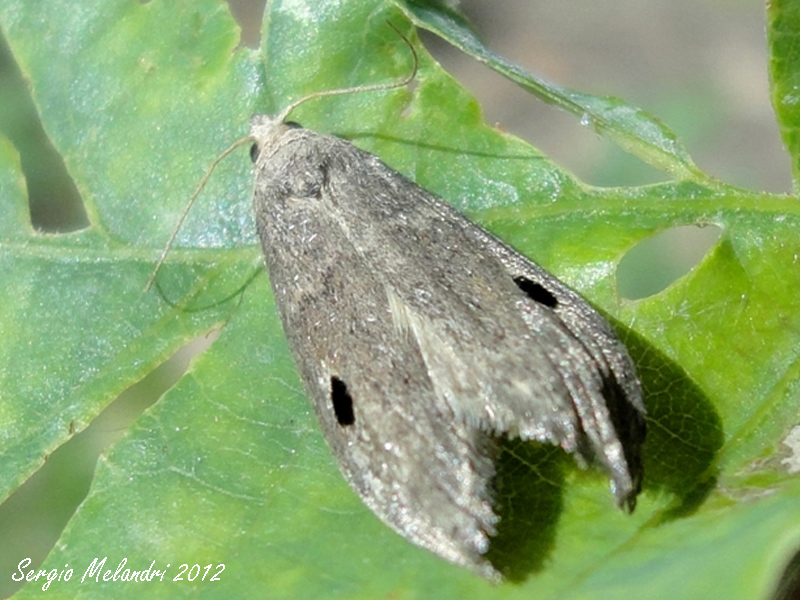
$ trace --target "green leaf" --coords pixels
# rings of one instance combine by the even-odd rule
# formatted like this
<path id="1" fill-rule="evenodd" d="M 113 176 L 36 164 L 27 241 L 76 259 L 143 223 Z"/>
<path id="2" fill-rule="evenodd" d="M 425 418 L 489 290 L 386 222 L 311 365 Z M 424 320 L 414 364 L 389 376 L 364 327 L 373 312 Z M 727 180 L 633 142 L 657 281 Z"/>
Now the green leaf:
<path id="1" fill-rule="evenodd" d="M 797 91 L 800 86 L 800 42 L 796 33 L 800 30 L 800 4 L 792 0 L 777 0 L 767 4 L 767 13 L 769 25 L 767 30 L 770 53 L 769 65 L 772 88 L 772 101 L 783 141 L 792 159 L 792 169 L 796 188 L 800 177 L 800 138 L 797 133 L 800 123 L 800 96 Z"/>
<path id="2" fill-rule="evenodd" d="M 581 124 L 590 126 L 628 152 L 657 168 L 665 171 L 675 177 L 693 179 L 712 185 L 708 177 L 698 169 L 673 132 L 656 118 L 618 98 L 586 94 L 554 84 L 532 74 L 493 52 L 483 45 L 465 20 L 462 15 L 434 0 L 397 0 L 397 4 L 403 7 L 415 24 L 431 31 L 466 53 L 489 66 L 546 102 L 579 116 Z"/>
<path id="3" fill-rule="evenodd" d="M 245 151 L 220 165 L 187 220 L 159 278 L 161 294 L 141 290 L 188 197 L 216 155 L 247 130 L 247 118 L 255 111 L 275 112 L 308 92 L 401 79 L 411 69 L 410 51 L 386 23 L 387 19 L 419 42 L 394 2 L 355 0 L 333 3 L 271 2 L 267 9 L 259 52 L 238 48 L 238 30 L 222 2 L 86 1 L 65 11 L 61 4 L 5 0 L 0 7 L 0 25 L 30 86 L 43 124 L 83 198 L 91 227 L 71 234 L 37 234 L 28 221 L 19 162 L 8 143 L 0 144 L 0 244 L 2 311 L 0 318 L 0 482 L 3 498 L 14 492 L 75 429 L 79 431 L 118 395 L 186 343 L 217 328 L 221 335 L 174 388 L 140 418 L 99 463 L 91 489 L 44 565 L 48 569 L 74 568 L 72 579 L 50 584 L 48 596 L 181 597 L 402 597 L 483 598 L 766 597 L 800 543 L 797 509 L 800 485 L 788 471 L 782 442 L 798 420 L 800 288 L 798 199 L 734 189 L 699 174 L 667 130 L 627 108 L 608 120 L 613 103 L 598 107 L 599 131 L 682 179 L 646 188 L 596 189 L 575 180 L 533 147 L 484 125 L 478 104 L 420 48 L 420 73 L 414 88 L 316 99 L 291 116 L 308 127 L 346 137 L 459 207 L 569 283 L 616 320 L 639 366 L 649 415 L 645 489 L 634 516 L 615 511 L 604 474 L 580 470 L 553 449 L 522 445 L 501 458 L 500 507 L 505 518 L 492 552 L 512 581 L 496 587 L 413 546 L 382 525 L 347 487 L 322 439 L 291 362 L 264 274 L 252 276 L 260 259 L 250 212 L 251 175 Z M 715 249 L 693 271 L 659 294 L 633 304 L 617 298 L 615 267 L 628 248 L 660 230 L 684 224 L 715 224 L 723 230 Z M 131 569 L 168 568 L 162 582 L 79 582 L 94 557 L 113 572 L 124 557 Z M 422 25 L 451 22 L 451 13 L 409 4 L 402 8 Z M 204 580 L 173 582 L 182 563 L 213 566 Z M 590 99 L 541 82 L 540 87 L 594 111 Z M 19 598 L 41 595 L 42 580 L 26 585 Z M 218 582 L 207 581 L 221 563 L 226 566 Z M 445 37 L 463 29 L 441 25 Z"/>

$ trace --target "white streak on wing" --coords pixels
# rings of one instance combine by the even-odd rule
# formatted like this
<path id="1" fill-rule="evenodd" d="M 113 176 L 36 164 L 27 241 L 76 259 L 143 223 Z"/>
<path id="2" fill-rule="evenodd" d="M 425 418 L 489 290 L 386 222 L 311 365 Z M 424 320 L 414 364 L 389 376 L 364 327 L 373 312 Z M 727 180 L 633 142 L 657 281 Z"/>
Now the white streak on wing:
<path id="1" fill-rule="evenodd" d="M 437 397 L 447 405 L 457 419 L 461 420 L 466 426 L 484 430 L 493 429 L 496 424 L 489 402 L 484 403 L 485 411 L 482 415 L 474 410 L 475 403 L 463 401 L 464 394 L 477 395 L 490 395 L 483 372 L 475 366 L 474 361 L 465 360 L 456 350 L 448 341 L 437 334 L 437 328 L 423 315 L 413 309 L 389 288 L 384 286 L 393 323 L 398 335 L 413 337 L 424 361 L 429 379 Z"/>

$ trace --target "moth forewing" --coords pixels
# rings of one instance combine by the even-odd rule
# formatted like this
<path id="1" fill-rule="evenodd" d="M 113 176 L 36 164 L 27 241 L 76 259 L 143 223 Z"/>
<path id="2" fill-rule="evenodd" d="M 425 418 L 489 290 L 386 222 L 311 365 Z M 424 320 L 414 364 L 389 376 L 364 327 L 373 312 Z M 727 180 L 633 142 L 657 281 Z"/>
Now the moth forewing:
<path id="1" fill-rule="evenodd" d="M 490 578 L 498 574 L 484 557 L 498 520 L 491 507 L 496 439 L 507 435 L 557 444 L 569 451 L 600 462 L 611 475 L 618 503 L 632 505 L 641 479 L 640 449 L 644 433 L 642 397 L 630 357 L 601 316 L 551 275 L 370 154 L 341 139 L 282 124 L 259 114 L 251 122 L 255 163 L 254 205 L 257 225 L 284 329 L 325 435 L 348 482 L 375 514 L 410 541 Z"/>

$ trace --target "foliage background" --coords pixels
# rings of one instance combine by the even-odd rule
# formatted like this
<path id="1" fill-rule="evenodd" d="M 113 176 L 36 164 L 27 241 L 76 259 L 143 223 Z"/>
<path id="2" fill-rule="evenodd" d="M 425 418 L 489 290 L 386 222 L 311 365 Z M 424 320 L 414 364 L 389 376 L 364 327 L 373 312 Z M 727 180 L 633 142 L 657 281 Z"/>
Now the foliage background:
<path id="1" fill-rule="evenodd" d="M 215 546 L 214 535 L 205 528 L 241 523 L 232 503 L 213 504 L 190 487 L 173 490 L 181 511 L 170 516 L 198 540 L 197 530 L 208 535 L 206 549 L 215 547 L 214 556 L 236 556 L 225 561 L 245 563 L 243 556 L 268 572 L 244 581 L 238 573 L 234 587 L 226 587 L 224 592 L 211 587 L 166 588 L 148 594 L 236 595 L 264 587 L 276 596 L 319 597 L 322 594 L 350 597 L 392 592 L 400 597 L 417 597 L 433 585 L 445 595 L 466 590 L 472 596 L 592 597 L 614 589 L 615 597 L 638 594 L 645 588 L 654 597 L 675 595 L 677 572 L 683 575 L 682 597 L 703 597 L 727 578 L 738 598 L 771 588 L 797 541 L 797 533 L 787 527 L 795 514 L 796 490 L 777 495 L 771 502 L 755 502 L 780 480 L 780 435 L 759 433 L 758 428 L 747 433 L 764 448 L 759 457 L 746 450 L 723 488 L 708 499 L 702 494 L 701 513 L 690 519 L 671 521 L 670 527 L 653 527 L 668 516 L 670 498 L 652 488 L 634 519 L 610 514 L 603 482 L 590 474 L 569 473 L 566 514 L 557 533 L 560 546 L 555 555 L 547 554 L 547 572 L 532 577 L 523 585 L 494 588 L 409 546 L 366 515 L 339 480 L 324 446 L 318 439 L 309 445 L 301 469 L 309 475 L 300 479 L 281 451 L 296 452 L 298 436 L 304 440 L 315 435 L 313 419 L 298 425 L 296 419 L 304 415 L 296 381 L 277 381 L 277 388 L 295 390 L 293 407 L 276 419 L 274 403 L 260 410 L 273 411 L 265 444 L 278 447 L 277 463 L 284 467 L 267 473 L 267 480 L 253 479 L 252 490 L 269 489 L 270 506 L 261 514 L 265 522 L 248 522 L 241 534 L 249 539 L 253 530 L 277 527 L 267 516 L 306 507 L 307 515 L 294 515 L 296 522 L 317 525 L 318 533 L 294 537 L 278 529 L 258 538 L 262 541 L 251 547 Z M 489 42 L 493 49 L 563 84 L 590 92 L 613 93 L 661 115 L 678 133 L 702 168 L 729 182 L 757 190 L 782 191 L 790 188 L 789 163 L 777 144 L 773 120 L 763 119 L 767 109 L 762 14 L 743 16 L 753 3 L 619 3 L 620 19 L 609 11 L 591 12 L 558 2 L 558 8 L 542 6 L 535 12 L 518 8 L 512 19 L 493 8 L 478 19 L 478 30 L 490 29 L 494 21 L 503 35 Z M 487 102 L 491 106 L 492 95 L 511 99 L 511 110 L 526 117 L 521 123 L 506 117 L 508 107 L 490 107 L 487 122 L 500 121 L 505 130 L 522 134 L 585 180 L 599 185 L 639 183 L 666 179 L 597 141 L 596 133 L 575 123 L 576 119 L 556 117 L 551 108 L 540 114 L 535 99 L 502 86 L 497 76 L 492 77 Z M 0 509 L 0 539 L 44 538 L 43 548 L 53 544 L 47 525 L 58 531 L 72 510 L 68 502 L 59 508 L 50 503 L 59 500 L 76 501 L 84 495 L 93 463 L 52 455 L 46 466 L 59 463 L 57 493 L 36 490 L 26 499 L 14 497 Z M 149 456 L 162 440 L 147 447 L 148 432 L 154 436 L 167 430 L 166 422 L 180 429 L 202 431 L 203 438 L 193 441 L 183 457 L 190 463 L 228 446 L 230 425 L 215 431 L 202 416 L 215 415 L 197 404 L 164 404 L 157 412 L 141 416 L 132 439 Z M 105 476 L 94 490 L 94 502 L 84 506 L 82 517 L 84 523 L 99 523 L 109 506 L 132 523 L 164 519 L 164 503 L 145 516 L 140 512 L 126 513 L 125 505 L 136 500 L 136 490 L 119 495 L 119 482 L 130 476 L 118 470 L 120 462 L 105 463 Z M 72 562 L 77 540 L 92 548 L 108 548 L 108 537 L 120 527 L 120 520 L 109 522 L 109 531 L 78 528 L 72 538 L 60 541 L 56 549 Z M 256 255 L 246 250 L 229 255 L 237 271 L 229 276 L 234 288 L 250 271 Z M 138 532 L 162 551 L 171 546 L 185 555 L 191 551 L 183 537 L 159 540 L 159 528 Z M 88 415 L 74 423 L 67 406 L 53 425 L 63 429 L 62 441 L 85 427 Z M 604 306 L 626 323 L 650 319 L 652 323 L 659 315 Z M 326 549 L 334 541 L 355 554 L 356 568 L 346 556 L 327 563 Z M 46 499 L 34 521 L 41 529 L 11 512 L 15 505 L 29 508 Z M 187 162 L 207 164 L 191 145 L 176 145 L 176 155 Z M 599 523 L 588 530 L 599 539 L 573 544 L 584 532 L 583 520 L 572 517 L 595 511 L 589 522 Z M 189 398 L 210 396 L 205 382 L 183 381 Z M 84 443 L 90 457 L 108 436 L 93 439 L 75 436 L 73 444 Z M 532 54 L 505 47 L 522 30 L 522 40 L 533 45 Z M 93 423 L 103 433 L 120 433 L 117 418 Z M 685 352 L 675 332 L 662 349 L 672 350 L 674 358 Z M 5 572 L 12 572 L 21 550 L 9 550 Z M 731 564 L 746 565 L 741 579 L 727 577 Z M 173 380 L 147 382 L 156 396 Z M 700 422 L 701 436 L 713 433 L 713 418 Z M 720 120 L 741 103 L 744 112 L 732 121 Z M 280 334 L 271 323 L 262 324 L 278 345 Z M 74 597 L 74 589 L 63 587 L 49 595 Z M 748 532 L 746 545 L 759 550 L 759 558 L 749 554 L 743 545 L 743 532 Z M 508 219 L 501 214 L 485 214 L 485 219 L 501 224 Z M 385 565 L 400 566 L 395 577 L 385 579 Z M 681 307 L 668 296 L 661 306 L 668 311 Z M 655 49 L 653 56 L 668 57 L 662 67 L 645 51 Z M 185 412 L 192 405 L 200 418 L 194 423 Z M 608 60 L 597 50 L 621 49 Z M 541 251 L 538 258 L 547 260 L 558 247 Z M 743 198 L 732 198 L 733 210 L 744 208 Z M 792 328 L 794 315 L 778 314 Z M 81 480 L 67 465 L 86 471 Z M 542 137 L 542 129 L 553 129 L 553 138 Z M 607 297 L 587 286 L 594 299 Z M 777 374 L 791 382 L 791 369 Z M 238 447 L 238 454 L 252 454 L 256 450 Z M 263 304 L 250 309 L 258 313 L 269 311 Z M 580 556 L 567 561 L 564 553 L 574 551 Z M 693 338 L 699 354 L 705 340 Z M 574 492 L 575 485 L 586 486 L 590 492 Z M 765 356 L 769 339 L 755 356 Z M 755 221 L 748 223 L 754 233 L 761 231 Z M 241 484 L 225 480 L 220 489 Z M 701 39 L 700 47 L 689 46 L 691 39 Z M 137 414 L 128 404 L 117 409 Z M 131 551 L 130 537 L 121 551 Z M 507 225 L 511 234 L 522 225 Z M 32 586 L 25 592 L 33 596 L 38 591 Z M 245 505 L 256 496 L 243 495 Z M 180 175 L 186 183 L 196 176 Z M 107 477 L 120 472 L 121 480 Z M 763 412 L 772 405 L 760 403 Z M 108 273 L 95 275 L 100 282 Z M 724 123 L 720 131 L 710 127 Z M 222 342 L 216 351 L 226 352 Z M 477 72 L 488 77 L 485 67 Z M 238 474 L 239 477 L 253 477 L 252 474 Z"/>

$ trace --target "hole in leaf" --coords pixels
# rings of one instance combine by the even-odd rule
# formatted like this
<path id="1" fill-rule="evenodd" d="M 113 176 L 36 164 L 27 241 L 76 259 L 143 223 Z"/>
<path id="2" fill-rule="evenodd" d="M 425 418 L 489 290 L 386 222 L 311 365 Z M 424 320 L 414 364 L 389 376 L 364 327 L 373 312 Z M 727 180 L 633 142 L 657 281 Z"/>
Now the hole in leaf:
<path id="1" fill-rule="evenodd" d="M 795 474 L 800 473 L 800 425 L 795 425 L 782 440 L 782 445 L 786 447 L 788 451 L 788 455 L 781 460 L 781 464 L 785 467 L 789 474 Z"/>
<path id="2" fill-rule="evenodd" d="M 238 24 L 241 29 L 241 35 L 240 44 L 251 49 L 256 49 L 260 47 L 261 33 L 261 26 L 266 3 L 262 1 L 242 0 L 227 0 L 231 14 Z"/>
<path id="3" fill-rule="evenodd" d="M 98 457 L 107 447 L 120 439 L 131 424 L 177 382 L 186 371 L 192 359 L 206 350 L 218 335 L 216 331 L 209 335 L 197 338 L 179 350 L 140 381 L 130 387 L 108 406 L 81 432 L 75 435 L 48 456 L 45 463 L 0 506 L 0 540 L 4 541 L 0 554 L 0 573 L 18 573 L 18 563 L 25 558 L 30 558 L 31 562 L 23 571 L 37 569 L 54 546 L 67 523 L 89 491 Z M 7 598 L 25 584 L 5 577 L 0 579 L 0 598 Z M 74 422 L 70 422 L 67 431 L 74 430 Z"/>
<path id="4" fill-rule="evenodd" d="M 345 383 L 339 377 L 331 376 L 331 397 L 334 410 L 338 423 L 343 426 L 353 425 L 355 421 L 353 406 L 353 400 L 348 391 Z"/>
<path id="5" fill-rule="evenodd" d="M 617 289 L 621 297 L 632 300 L 640 299 L 659 293 L 687 273 L 702 260 L 717 241 L 721 234 L 721 229 L 713 225 L 707 226 L 679 226 L 659 233 L 639 243 L 622 257 L 617 269 Z"/>
<path id="6" fill-rule="evenodd" d="M 23 76 L 10 51 L 4 37 L 0 37 L 0 130 L 14 145 L 18 152 L 28 191 L 31 223 L 35 229 L 45 232 L 60 233 L 79 230 L 87 227 L 89 223 L 81 197 L 66 169 L 62 158 L 50 142 L 41 124 L 37 109 L 33 102 Z"/>

